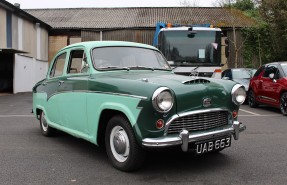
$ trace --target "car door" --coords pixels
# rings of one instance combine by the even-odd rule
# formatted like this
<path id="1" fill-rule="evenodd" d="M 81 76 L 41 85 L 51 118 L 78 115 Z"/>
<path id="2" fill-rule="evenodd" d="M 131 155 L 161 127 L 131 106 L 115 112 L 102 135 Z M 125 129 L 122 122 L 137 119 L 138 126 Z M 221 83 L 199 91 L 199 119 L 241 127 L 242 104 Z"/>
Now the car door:
<path id="1" fill-rule="evenodd" d="M 47 105 L 45 108 L 46 115 L 49 121 L 58 124 L 62 125 L 61 124 L 59 116 L 60 116 L 58 106 L 58 92 L 59 80 L 63 74 L 63 72 L 65 64 L 66 56 L 67 56 L 66 52 L 62 52 L 58 54 L 57 55 L 52 62 L 52 66 L 49 71 L 49 74 L 43 84 L 45 89 L 45 91 L 47 94 Z"/>
<path id="2" fill-rule="evenodd" d="M 264 72 L 262 80 L 262 91 L 261 96 L 262 102 L 273 105 L 277 105 L 278 103 L 279 98 L 276 96 L 279 86 L 277 82 L 277 81 L 279 78 L 279 73 L 278 66 L 274 64 L 267 66 Z M 274 75 L 274 78 L 271 79 L 269 75 L 272 74 Z"/>
<path id="3" fill-rule="evenodd" d="M 89 71 L 86 63 L 85 52 L 83 48 L 74 48 L 70 50 L 64 75 L 60 78 L 58 90 L 62 95 L 60 100 L 59 98 L 59 112 L 61 113 L 60 118 L 64 126 L 72 132 L 76 132 L 78 134 L 88 134 L 87 125 L 87 118 L 86 114 L 87 102 L 87 84 L 89 75 Z"/>

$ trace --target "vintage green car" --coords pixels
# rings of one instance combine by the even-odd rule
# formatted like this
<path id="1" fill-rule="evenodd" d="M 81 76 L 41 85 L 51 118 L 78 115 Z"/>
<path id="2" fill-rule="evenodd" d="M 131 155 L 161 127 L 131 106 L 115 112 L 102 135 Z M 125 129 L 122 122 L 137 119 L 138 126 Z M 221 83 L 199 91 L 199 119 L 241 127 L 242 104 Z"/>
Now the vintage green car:
<path id="1" fill-rule="evenodd" d="M 52 61 L 46 78 L 36 84 L 33 88 L 33 113 L 40 121 L 40 127 L 44 136 L 51 136 L 56 130 L 60 130 L 98 145 L 105 146 L 107 154 L 113 166 L 124 171 L 131 171 L 140 167 L 144 161 L 146 151 L 157 148 L 165 148 L 177 146 L 183 151 L 191 150 L 198 154 L 219 151 L 231 145 L 232 136 L 236 141 L 239 137 L 239 132 L 244 131 L 246 127 L 237 120 L 239 106 L 244 102 L 246 95 L 243 86 L 230 81 L 192 76 L 183 76 L 174 74 L 163 55 L 154 47 L 144 44 L 116 41 L 93 41 L 69 45 L 58 52 Z"/>

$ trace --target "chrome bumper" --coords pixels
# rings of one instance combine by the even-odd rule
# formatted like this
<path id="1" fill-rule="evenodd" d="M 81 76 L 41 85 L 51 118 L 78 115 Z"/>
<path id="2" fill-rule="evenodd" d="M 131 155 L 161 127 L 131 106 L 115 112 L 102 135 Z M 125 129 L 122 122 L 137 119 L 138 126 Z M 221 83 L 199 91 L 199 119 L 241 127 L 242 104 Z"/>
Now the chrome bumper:
<path id="1" fill-rule="evenodd" d="M 182 130 L 179 135 L 163 136 L 164 137 L 154 138 L 146 138 L 142 140 L 142 145 L 149 148 L 156 148 L 172 146 L 181 145 L 181 147 L 183 151 L 187 151 L 188 149 L 188 145 L 189 143 L 193 143 L 204 140 L 217 137 L 220 136 L 229 135 L 233 135 L 234 139 L 237 140 L 239 139 L 239 133 L 245 130 L 246 126 L 241 123 L 237 121 L 234 121 L 232 126 L 228 125 L 223 127 L 218 128 L 217 130 L 209 131 L 205 131 L 193 133 L 188 133 L 190 132 L 186 130 Z"/>

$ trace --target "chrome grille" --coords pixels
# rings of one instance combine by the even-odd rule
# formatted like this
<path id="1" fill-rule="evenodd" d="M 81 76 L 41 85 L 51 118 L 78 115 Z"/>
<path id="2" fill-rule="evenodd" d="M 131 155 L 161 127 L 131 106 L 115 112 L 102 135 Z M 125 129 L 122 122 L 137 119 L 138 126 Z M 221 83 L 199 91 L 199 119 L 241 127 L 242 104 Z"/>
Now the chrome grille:
<path id="1" fill-rule="evenodd" d="M 227 125 L 228 123 L 228 112 L 226 111 L 218 111 L 214 112 L 209 112 L 196 114 L 192 114 L 182 117 L 177 118 L 171 122 L 171 123 L 168 129 L 167 134 L 179 133 L 180 132 L 184 129 L 185 129 L 189 131 L 197 131 L 209 129 L 221 126 Z"/>

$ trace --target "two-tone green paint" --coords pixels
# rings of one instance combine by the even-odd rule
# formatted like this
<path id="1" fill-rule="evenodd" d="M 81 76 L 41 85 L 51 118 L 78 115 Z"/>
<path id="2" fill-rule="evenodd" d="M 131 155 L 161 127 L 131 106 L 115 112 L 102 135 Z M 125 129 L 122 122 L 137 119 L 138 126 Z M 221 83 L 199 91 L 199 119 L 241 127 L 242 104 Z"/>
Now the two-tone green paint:
<path id="1" fill-rule="evenodd" d="M 77 137 L 82 138 L 97 144 L 98 130 L 99 124 L 108 124 L 106 123 L 99 123 L 100 117 L 104 110 L 114 110 L 120 112 L 126 116 L 131 124 L 134 130 L 139 143 L 145 138 L 161 137 L 164 133 L 164 128 L 158 130 L 155 125 L 157 120 L 162 119 L 165 123 L 174 115 L 196 110 L 201 110 L 213 108 L 222 108 L 231 112 L 240 108 L 232 102 L 231 88 L 236 84 L 230 81 L 213 79 L 206 79 L 210 83 L 184 83 L 182 82 L 194 80 L 190 77 L 175 75 L 171 71 L 153 70 L 127 70 L 101 71 L 96 70 L 93 66 L 91 52 L 93 48 L 111 46 L 120 46 L 139 47 L 156 50 L 151 46 L 140 44 L 116 42 L 89 42 L 85 43 L 71 45 L 61 50 L 59 53 L 67 52 L 66 60 L 68 60 L 70 52 L 75 49 L 83 49 L 86 53 L 87 61 L 89 65 L 89 70 L 87 74 L 67 74 L 67 61 L 61 77 L 50 78 L 50 68 L 46 78 L 35 85 L 33 89 L 33 109 L 35 114 L 38 113 L 37 109 L 41 110 L 45 112 L 47 121 L 50 126 L 66 132 Z M 174 96 L 174 104 L 172 109 L 167 113 L 159 113 L 153 108 L 152 101 L 152 94 L 160 87 L 168 87 L 172 92 Z M 204 98 L 210 98 L 212 101 L 212 106 L 205 108 L 202 103 Z"/>
<path id="2" fill-rule="evenodd" d="M 58 129 L 68 133 L 72 135 L 92 142 L 97 144 L 97 137 L 100 115 L 105 110 L 116 110 L 123 113 L 129 120 L 132 125 L 134 125 L 139 114 L 141 109 L 137 107 L 141 99 L 132 97 L 122 96 L 110 94 L 104 94 L 93 92 L 75 92 L 72 91 L 68 92 L 58 93 L 47 100 L 47 94 L 39 92 L 40 93 L 34 93 L 33 98 L 34 102 L 33 105 L 34 113 L 37 114 L 37 109 L 45 112 L 47 121 L 50 126 Z"/>

